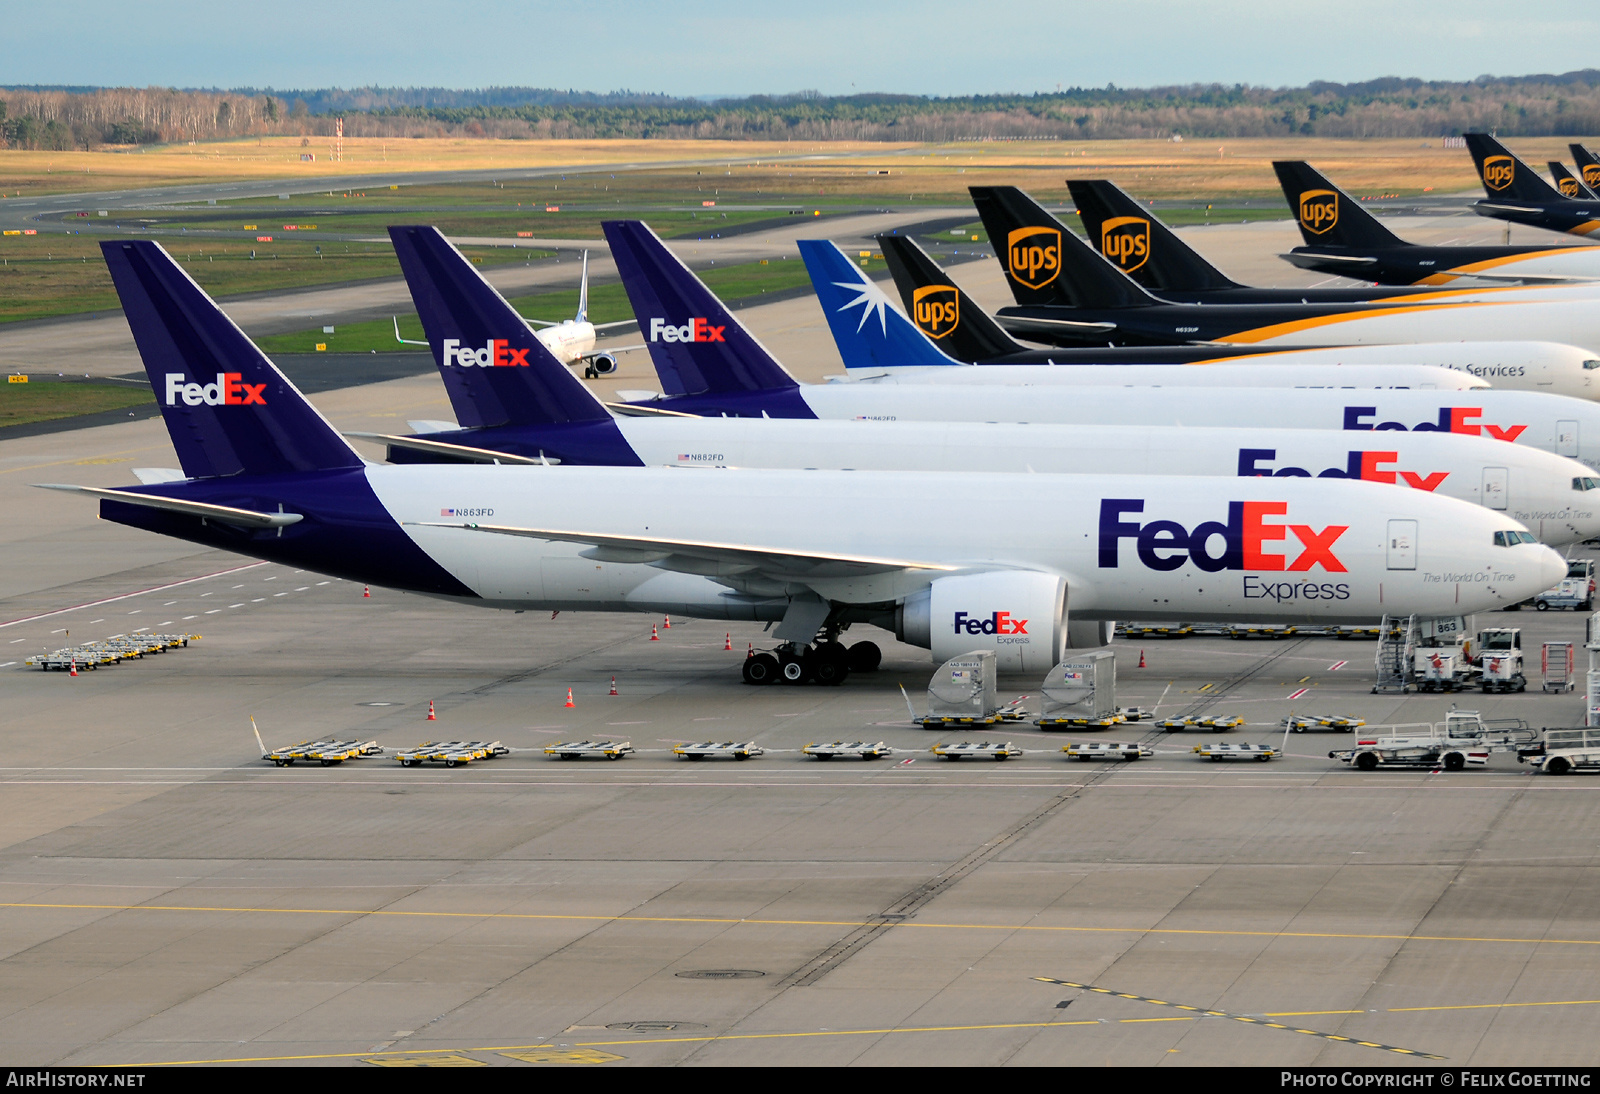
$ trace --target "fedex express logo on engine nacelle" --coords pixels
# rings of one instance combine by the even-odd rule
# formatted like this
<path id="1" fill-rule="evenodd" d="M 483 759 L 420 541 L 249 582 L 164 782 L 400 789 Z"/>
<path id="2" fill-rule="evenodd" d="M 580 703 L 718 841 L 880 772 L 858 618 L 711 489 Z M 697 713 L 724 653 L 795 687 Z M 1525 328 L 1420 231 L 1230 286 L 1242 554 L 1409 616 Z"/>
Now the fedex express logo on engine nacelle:
<path id="1" fill-rule="evenodd" d="M 463 348 L 459 339 L 444 339 L 443 344 L 443 366 L 448 367 L 453 365 L 464 367 L 508 367 L 512 366 L 531 367 L 528 357 L 531 347 L 519 349 L 512 348 L 507 339 L 493 339 L 481 348 Z"/>
<path id="2" fill-rule="evenodd" d="M 1144 499 L 1102 499 L 1099 521 L 1098 567 L 1118 568 L 1120 541 L 1134 539 L 1138 560 L 1149 569 L 1172 572 L 1188 561 L 1204 572 L 1229 570 L 1306 572 L 1318 565 L 1326 572 L 1348 572 L 1332 549 L 1349 526 L 1329 525 L 1319 530 L 1308 525 L 1268 523 L 1269 516 L 1287 516 L 1287 502 L 1251 501 L 1229 501 L 1227 522 L 1207 521 L 1190 530 L 1175 520 L 1158 520 L 1147 523 L 1123 519 L 1125 515 L 1144 512 Z M 1270 549 L 1277 540 L 1288 548 L 1291 533 L 1301 548 L 1293 558 Z M 1210 548 L 1220 538 L 1222 550 L 1213 554 Z"/>
<path id="3" fill-rule="evenodd" d="M 650 324 L 650 342 L 661 341 L 671 343 L 688 343 L 725 342 L 724 333 L 726 326 L 713 326 L 703 317 L 696 317 L 680 327 L 670 324 L 660 317 L 652 317 Z"/>
<path id="4" fill-rule="evenodd" d="M 1368 420 L 1377 417 L 1377 408 L 1373 406 L 1345 406 L 1342 429 L 1356 431 L 1391 430 L 1421 432 L 1447 432 L 1475 436 L 1484 436 L 1514 443 L 1529 426 L 1525 425 L 1500 426 L 1476 421 L 1483 413 L 1480 407 L 1440 407 L 1436 421 L 1418 423 L 1410 427 L 1400 422 L 1375 422 Z"/>
<path id="5" fill-rule="evenodd" d="M 983 635 L 1026 635 L 1028 620 L 1015 618 L 1008 612 L 997 611 L 986 617 L 970 616 L 967 612 L 957 611 L 953 615 L 954 634 Z"/>
<path id="6" fill-rule="evenodd" d="M 1240 448 L 1236 473 L 1241 477 L 1307 477 L 1351 479 L 1396 484 L 1403 481 L 1407 486 L 1432 492 L 1449 476 L 1449 471 L 1439 471 L 1426 474 L 1389 468 L 1399 460 L 1397 451 L 1348 451 L 1345 467 L 1331 467 L 1315 473 L 1303 468 L 1291 466 L 1275 468 L 1265 465 L 1276 460 L 1276 449 Z"/>
<path id="7" fill-rule="evenodd" d="M 217 374 L 215 383 L 205 384 L 189 381 L 184 374 L 165 374 L 165 405 L 176 406 L 180 400 L 187 406 L 212 405 L 267 405 L 263 394 L 267 383 L 255 384 L 242 383 L 242 373 L 229 373 Z"/>

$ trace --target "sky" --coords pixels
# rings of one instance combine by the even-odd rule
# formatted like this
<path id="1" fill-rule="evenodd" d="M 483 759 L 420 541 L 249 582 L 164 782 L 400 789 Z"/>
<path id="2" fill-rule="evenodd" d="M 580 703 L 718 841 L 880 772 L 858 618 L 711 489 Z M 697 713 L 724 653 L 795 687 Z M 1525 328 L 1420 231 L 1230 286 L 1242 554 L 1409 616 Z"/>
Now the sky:
<path id="1" fill-rule="evenodd" d="M 892 0 L 680 0 L 676 3 L 611 0 L 473 0 L 460 4 L 399 0 L 279 0 L 241 5 L 205 0 L 55 0 L 8 8 L 1 83 L 127 86 L 320 88 L 333 86 L 546 87 L 604 92 L 618 89 L 686 96 L 781 94 L 812 88 L 830 96 L 875 91 L 933 95 L 1050 91 L 1058 85 L 1139 87 L 1212 82 L 1280 87 L 1322 80 L 1349 82 L 1391 75 L 1450 80 L 1600 68 L 1600 3 L 1544 0 L 1530 6 L 1478 0 L 1423 4 L 1401 0 L 1301 3 L 1294 0 L 1094 0 L 1012 0 L 1003 4 Z"/>

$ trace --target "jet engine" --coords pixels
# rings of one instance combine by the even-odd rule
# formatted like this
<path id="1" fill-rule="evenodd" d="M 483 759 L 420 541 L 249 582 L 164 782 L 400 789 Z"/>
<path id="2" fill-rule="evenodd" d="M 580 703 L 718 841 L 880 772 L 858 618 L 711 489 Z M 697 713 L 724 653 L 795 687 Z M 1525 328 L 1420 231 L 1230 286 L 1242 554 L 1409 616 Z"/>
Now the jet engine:
<path id="1" fill-rule="evenodd" d="M 585 374 L 590 378 L 611 374 L 617 370 L 617 359 L 609 353 L 599 353 L 585 359 Z"/>
<path id="2" fill-rule="evenodd" d="M 974 650 L 994 651 L 999 671 L 1038 674 L 1047 672 L 1063 658 L 1067 637 L 1067 582 L 1059 575 L 1028 571 L 997 571 L 934 579 L 929 588 L 912 595 L 896 609 L 895 632 L 900 641 L 931 649 L 934 661 L 943 661 Z"/>

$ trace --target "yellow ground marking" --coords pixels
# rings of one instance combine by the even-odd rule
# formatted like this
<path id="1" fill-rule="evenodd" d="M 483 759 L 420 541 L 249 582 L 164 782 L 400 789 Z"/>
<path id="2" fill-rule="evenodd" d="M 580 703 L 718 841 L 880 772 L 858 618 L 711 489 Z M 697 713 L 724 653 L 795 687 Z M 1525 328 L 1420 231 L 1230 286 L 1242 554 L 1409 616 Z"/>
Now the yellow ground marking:
<path id="1" fill-rule="evenodd" d="M 1327 939 L 1389 941 L 1593 946 L 1600 947 L 1600 940 L 1504 937 L 1444 936 L 1326 932 L 1264 931 L 1103 926 L 1099 927 L 997 923 L 964 923 L 861 920 L 783 920 L 724 917 L 597 915 L 538 913 L 425 911 L 312 908 L 292 908 L 0 902 L 0 909 L 259 914 L 368 916 L 381 917 L 572 922 L 645 923 L 818 927 L 846 927 L 881 926 L 901 929 L 1039 932 L 1048 933 L 1116 933 L 1154 935 Z"/>
<path id="2" fill-rule="evenodd" d="M 361 1062 L 383 1067 L 483 1067 L 488 1066 L 485 1062 L 457 1054 L 445 1054 L 441 1055 L 417 1056 L 402 1058 L 365 1058 Z"/>
<path id="3" fill-rule="evenodd" d="M 1091 1019 L 1068 1021 L 947 1026 L 683 1036 L 571 1043 L 571 1047 L 555 1049 L 545 1045 L 501 1046 L 438 1050 L 431 1055 L 419 1055 L 419 1050 L 402 1050 L 170 1061 L 116 1066 L 141 1067 L 348 1059 L 377 1063 L 380 1057 L 435 1059 L 463 1053 L 495 1053 L 528 1062 L 608 1062 L 588 1057 L 620 1058 L 599 1050 L 626 1045 L 665 1044 L 752 1040 L 843 1037 L 936 1032 L 955 1032 L 1076 1027 L 1110 1024 L 1147 1024 L 1155 1022 L 1193 1021 L 1206 1016 L 1223 1016 L 1256 1023 L 1256 1016 L 1236 1016 L 1184 1006 L 1194 1013 L 1158 1018 Z M 1530 1003 L 1394 1008 L 1379 1013 L 1534 1006 L 1600 1005 L 1600 999 Z M 1263 1013 L 1260 1019 L 1370 1013 L 1361 1009 Z M 1371 1043 L 1262 1021 L 1263 1025 L 1374 1047 Z M 1140 997 L 1090 988 L 1109 995 L 1151 1002 Z M 1072 986 L 1069 982 L 1040 977 L 1039 981 Z"/>
<path id="4" fill-rule="evenodd" d="M 1367 1041 L 1332 1033 L 1298 1028 L 1287 1024 L 1270 1021 L 1265 1018 L 1213 1010 L 1121 992 L 1102 987 L 1041 976 L 1033 979 L 1042 982 L 1070 987 L 1108 996 L 1193 1012 L 1195 1017 L 1208 1017 L 1221 1018 L 1276 1029 L 1281 1029 L 1330 1041 L 1347 1043 L 1432 1060 L 1442 1060 L 1446 1057 L 1376 1042 Z"/>
<path id="5" fill-rule="evenodd" d="M 623 1056 L 592 1049 L 581 1049 L 577 1050 L 542 1050 L 499 1053 L 501 1055 L 528 1063 L 539 1064 L 553 1063 L 558 1064 L 598 1064 L 623 1059 Z"/>

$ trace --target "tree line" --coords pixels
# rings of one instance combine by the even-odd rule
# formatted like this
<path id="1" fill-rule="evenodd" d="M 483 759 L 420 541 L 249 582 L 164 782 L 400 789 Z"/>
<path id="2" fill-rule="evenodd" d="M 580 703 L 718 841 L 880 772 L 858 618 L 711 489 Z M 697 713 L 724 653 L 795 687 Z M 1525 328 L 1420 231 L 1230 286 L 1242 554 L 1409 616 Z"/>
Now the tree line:
<path id="1" fill-rule="evenodd" d="M 391 138 L 466 136 L 508 139 L 676 138 L 750 140 L 938 141 L 1004 138 L 1058 139 L 1279 137 L 1289 135 L 1336 137 L 1438 137 L 1481 128 L 1509 136 L 1586 136 L 1600 133 L 1600 69 L 1559 74 L 1484 78 L 1462 82 L 1390 78 L 1351 84 L 1315 82 L 1301 88 L 1273 89 L 1239 85 L 1193 85 L 1142 89 L 1072 88 L 1052 93 L 942 97 L 878 94 L 827 97 L 816 92 L 707 101 L 625 91 L 601 93 L 525 88 L 452 89 L 184 90 L 165 88 L 0 88 L 0 143 L 7 147 L 63 149 L 276 135 L 330 136 L 337 116 L 344 117 L 346 135 Z"/>

